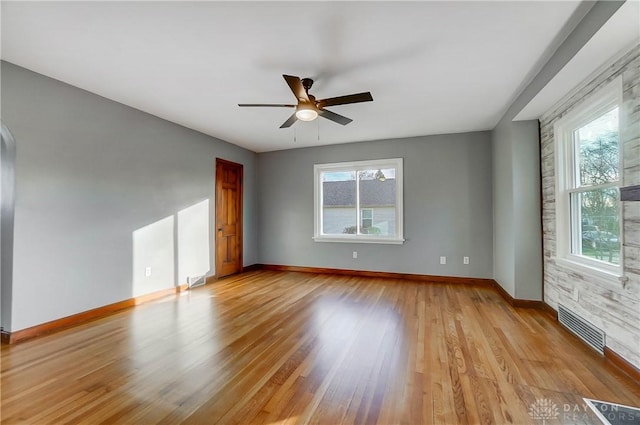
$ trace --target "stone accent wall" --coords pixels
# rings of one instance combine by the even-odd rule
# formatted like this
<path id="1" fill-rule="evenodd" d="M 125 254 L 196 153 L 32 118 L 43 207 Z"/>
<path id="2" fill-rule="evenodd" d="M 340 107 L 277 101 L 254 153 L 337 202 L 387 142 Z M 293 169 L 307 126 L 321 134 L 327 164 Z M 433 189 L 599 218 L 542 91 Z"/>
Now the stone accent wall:
<path id="1" fill-rule="evenodd" d="M 629 281 L 612 283 L 573 271 L 556 263 L 555 156 L 554 123 L 579 105 L 593 93 L 620 75 L 623 81 L 623 101 L 620 111 L 620 134 L 623 151 L 623 186 L 640 184 L 640 44 L 635 47 L 592 79 L 581 84 L 578 89 L 571 92 L 561 104 L 541 117 L 541 166 L 544 266 L 544 301 L 556 309 L 560 302 L 606 332 L 606 346 L 640 369 L 640 202 L 623 202 L 623 232 L 624 274 Z"/>

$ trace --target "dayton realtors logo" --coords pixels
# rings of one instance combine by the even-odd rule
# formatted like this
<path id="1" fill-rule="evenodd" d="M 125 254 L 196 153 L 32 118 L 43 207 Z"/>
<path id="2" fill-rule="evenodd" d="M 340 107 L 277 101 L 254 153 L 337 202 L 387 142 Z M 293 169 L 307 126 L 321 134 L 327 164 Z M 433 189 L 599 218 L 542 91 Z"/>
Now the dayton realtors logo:
<path id="1" fill-rule="evenodd" d="M 560 414 L 557 405 L 549 399 L 538 399 L 529 407 L 529 414 L 533 420 L 542 420 L 542 424 L 545 425 L 547 420 L 558 418 Z"/>
<path id="2" fill-rule="evenodd" d="M 603 425 L 640 425 L 640 408 L 622 405 L 615 403 L 608 402 L 583 398 L 585 404 L 564 404 L 560 407 L 554 403 L 551 399 L 538 399 L 529 406 L 529 416 L 538 423 L 545 425 L 550 421 L 554 423 L 568 424 L 581 423 L 592 423 L 596 416 Z"/>

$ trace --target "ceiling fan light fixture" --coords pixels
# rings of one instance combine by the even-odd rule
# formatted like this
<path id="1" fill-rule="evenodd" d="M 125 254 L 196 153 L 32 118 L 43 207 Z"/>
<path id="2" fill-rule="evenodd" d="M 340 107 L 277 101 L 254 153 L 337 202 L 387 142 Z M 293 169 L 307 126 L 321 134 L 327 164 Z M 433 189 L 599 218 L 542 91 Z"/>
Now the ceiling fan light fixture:
<path id="1" fill-rule="evenodd" d="M 302 121 L 311 121 L 315 120 L 318 116 L 318 112 L 310 105 L 306 105 L 302 104 L 298 106 L 295 114 L 298 119 Z"/>

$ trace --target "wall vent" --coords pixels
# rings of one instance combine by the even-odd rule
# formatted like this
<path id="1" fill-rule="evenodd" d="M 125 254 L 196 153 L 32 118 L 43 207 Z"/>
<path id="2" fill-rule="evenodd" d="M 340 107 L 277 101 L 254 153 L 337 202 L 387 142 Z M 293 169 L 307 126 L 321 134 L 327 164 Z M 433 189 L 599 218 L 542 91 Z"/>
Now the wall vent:
<path id="1" fill-rule="evenodd" d="M 601 354 L 604 354 L 605 340 L 605 333 L 601 330 L 564 306 L 559 304 L 558 319 L 565 327 Z"/>
<path id="2" fill-rule="evenodd" d="M 206 282 L 206 274 L 201 276 L 187 277 L 187 281 L 189 289 L 200 286 L 204 285 Z"/>

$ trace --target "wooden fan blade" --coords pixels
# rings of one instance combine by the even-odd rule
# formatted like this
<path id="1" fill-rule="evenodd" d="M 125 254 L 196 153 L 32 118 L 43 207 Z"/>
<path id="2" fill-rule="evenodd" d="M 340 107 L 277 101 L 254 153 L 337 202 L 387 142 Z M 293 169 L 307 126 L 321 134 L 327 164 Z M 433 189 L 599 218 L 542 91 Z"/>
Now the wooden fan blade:
<path id="1" fill-rule="evenodd" d="M 346 117 L 335 113 L 325 109 L 318 109 L 318 114 L 323 117 L 333 121 L 342 125 L 346 125 L 353 121 L 352 120 L 352 119 Z"/>
<path id="2" fill-rule="evenodd" d="M 238 104 L 239 107 L 295 107 L 298 105 L 288 104 Z"/>
<path id="3" fill-rule="evenodd" d="M 330 98 L 319 100 L 316 103 L 319 108 L 324 108 L 322 107 L 356 103 L 371 101 L 374 101 L 370 92 L 364 92 L 362 93 L 354 94 Z"/>
<path id="4" fill-rule="evenodd" d="M 294 124 L 297 120 L 296 114 L 294 113 L 279 127 L 282 128 L 287 128 Z"/>
<path id="5" fill-rule="evenodd" d="M 283 75 L 283 77 L 298 100 L 303 101 L 309 101 L 309 98 L 303 86 L 300 78 L 295 76 Z"/>

